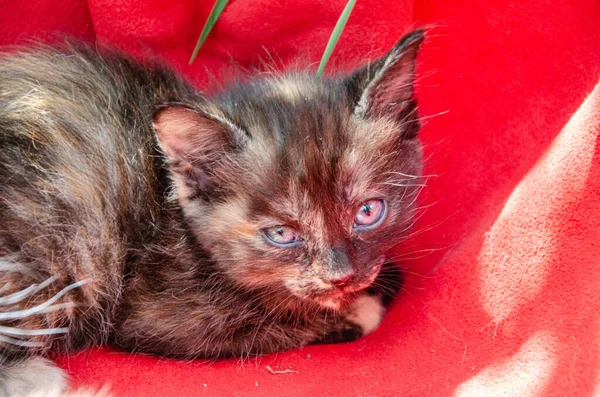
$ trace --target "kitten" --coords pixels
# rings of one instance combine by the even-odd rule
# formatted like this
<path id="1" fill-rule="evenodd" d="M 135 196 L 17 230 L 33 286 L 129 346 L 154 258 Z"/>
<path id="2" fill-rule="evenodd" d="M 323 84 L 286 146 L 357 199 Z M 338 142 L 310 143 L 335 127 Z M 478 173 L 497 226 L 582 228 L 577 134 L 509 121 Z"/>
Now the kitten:
<path id="1" fill-rule="evenodd" d="M 1 360 L 0 393 L 17 395 L 15 388 L 34 390 L 52 370 L 40 356 L 108 343 L 120 349 L 176 357 L 223 357 L 270 353 L 309 344 L 353 340 L 375 330 L 401 281 L 400 271 L 385 262 L 384 253 L 404 237 L 413 220 L 422 162 L 418 138 L 419 122 L 413 92 L 415 62 L 424 34 L 420 29 L 402 38 L 386 56 L 346 76 L 318 79 L 306 72 L 252 79 L 211 98 L 200 95 L 167 68 L 143 65 L 117 54 L 70 47 L 59 50 L 40 48 L 0 56 L 0 355 Z M 24 380 L 14 375 L 29 362 L 40 373 Z"/>

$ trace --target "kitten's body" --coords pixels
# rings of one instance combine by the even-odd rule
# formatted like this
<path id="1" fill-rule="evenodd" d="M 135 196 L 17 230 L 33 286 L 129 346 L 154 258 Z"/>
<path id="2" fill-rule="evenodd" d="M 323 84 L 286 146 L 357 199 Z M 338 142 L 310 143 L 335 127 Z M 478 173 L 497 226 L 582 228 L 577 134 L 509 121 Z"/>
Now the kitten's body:
<path id="1" fill-rule="evenodd" d="M 381 272 L 384 252 L 400 240 L 411 223 L 421 162 L 419 144 L 415 138 L 418 124 L 412 93 L 413 62 L 423 33 L 416 31 L 370 69 L 366 68 L 344 79 L 317 79 L 301 74 L 250 82 L 211 99 L 202 98 L 170 71 L 137 64 L 119 56 L 82 49 L 39 50 L 1 57 L 0 69 L 0 356 L 7 360 L 107 343 L 127 350 L 182 357 L 222 357 L 273 352 L 317 342 L 331 342 L 358 337 L 375 329 L 382 317 L 385 290 L 395 291 L 400 279 L 392 266 Z M 355 208 L 366 200 L 380 197 L 387 202 L 385 218 L 377 231 L 357 232 L 352 224 Z M 291 248 L 272 245 L 262 233 L 265 229 L 282 223 L 303 234 L 302 242 Z M 378 276 L 383 290 L 372 287 Z"/>

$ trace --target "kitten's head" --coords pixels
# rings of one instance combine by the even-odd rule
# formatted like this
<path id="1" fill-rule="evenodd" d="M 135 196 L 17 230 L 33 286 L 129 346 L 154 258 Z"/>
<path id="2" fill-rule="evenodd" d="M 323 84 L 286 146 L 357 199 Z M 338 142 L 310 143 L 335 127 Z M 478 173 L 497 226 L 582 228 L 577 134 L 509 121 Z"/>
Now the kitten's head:
<path id="1" fill-rule="evenodd" d="M 248 288 L 273 288 L 324 306 L 337 308 L 373 282 L 383 265 L 385 251 L 398 243 L 412 223 L 421 167 L 421 152 L 417 137 L 419 125 L 413 90 L 415 61 L 424 32 L 416 31 L 400 40 L 389 53 L 375 62 L 344 77 L 319 79 L 307 74 L 285 75 L 253 80 L 201 104 L 166 105 L 155 114 L 154 123 L 159 141 L 168 161 L 178 200 L 184 211 L 187 223 L 205 249 L 210 252 L 220 270 L 237 283 Z"/>

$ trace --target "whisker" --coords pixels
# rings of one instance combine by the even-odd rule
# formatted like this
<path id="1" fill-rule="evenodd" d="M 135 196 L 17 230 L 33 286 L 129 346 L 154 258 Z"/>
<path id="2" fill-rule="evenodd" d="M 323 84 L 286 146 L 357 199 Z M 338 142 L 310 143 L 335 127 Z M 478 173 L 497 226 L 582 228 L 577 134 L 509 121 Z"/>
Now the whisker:
<path id="1" fill-rule="evenodd" d="M 34 284 L 20 291 L 11 294 L 4 297 L 0 297 L 0 305 L 8 305 L 13 304 L 19 302 L 29 296 L 45 288 L 52 283 L 59 277 L 54 276 L 49 278 L 43 282 L 39 284 Z"/>
<path id="2" fill-rule="evenodd" d="M 435 278 L 432 276 L 425 275 L 415 272 L 411 271 L 401 268 L 400 271 L 403 274 L 408 274 L 412 275 L 426 279 Z M 387 274 L 383 271 L 381 271 L 380 274 L 385 275 Z"/>
<path id="3" fill-rule="evenodd" d="M 61 328 L 39 329 L 21 329 L 10 327 L 0 326 L 0 334 L 18 336 L 35 336 L 46 335 L 61 334 L 68 333 L 68 328 Z"/>
<path id="4" fill-rule="evenodd" d="M 397 260 L 401 259 L 405 261 L 411 261 L 428 257 L 429 256 L 433 253 L 432 252 L 428 252 L 420 255 L 410 256 L 408 255 L 395 258 L 395 260 Z"/>
<path id="5" fill-rule="evenodd" d="M 400 187 L 425 187 L 428 185 L 422 184 L 404 184 L 389 182 L 381 182 L 380 184 L 393 186 Z"/>
<path id="6" fill-rule="evenodd" d="M 410 179 L 417 179 L 421 177 L 417 175 L 408 174 L 400 172 L 394 171 L 388 171 L 383 173 L 384 174 L 394 174 L 403 176 Z"/>
<path id="7" fill-rule="evenodd" d="M 403 252 L 393 256 L 387 257 L 386 256 L 386 260 L 394 262 L 395 260 L 404 258 L 409 255 L 424 253 L 428 254 L 439 251 L 449 247 L 444 247 L 446 248 L 437 248 L 425 249 Z"/>
<path id="8" fill-rule="evenodd" d="M 8 282 L 1 288 L 0 289 L 0 293 L 1 293 L 10 288 L 12 283 Z"/>
<path id="9" fill-rule="evenodd" d="M 45 344 L 41 342 L 23 341 L 5 336 L 1 335 L 0 336 L 0 342 L 8 343 L 14 345 L 24 347 L 43 347 Z"/>
<path id="10" fill-rule="evenodd" d="M 87 279 L 71 284 L 64 288 L 52 297 L 45 302 L 39 305 L 33 307 L 29 309 L 15 311 L 4 313 L 0 313 L 0 320 L 6 320 L 21 319 L 37 314 L 46 312 L 50 309 L 56 310 L 55 307 L 60 305 L 51 306 L 52 304 L 62 297 L 68 292 L 85 284 L 91 281 Z"/>
<path id="11" fill-rule="evenodd" d="M 73 308 L 78 306 L 78 304 L 73 302 L 65 302 L 67 303 L 62 303 L 50 306 L 37 312 L 36 314 L 46 313 L 64 309 Z"/>
<path id="12" fill-rule="evenodd" d="M 419 117 L 420 122 L 421 121 L 429 119 L 443 115 L 447 114 L 451 111 L 448 110 L 446 110 L 437 113 L 425 116 Z"/>

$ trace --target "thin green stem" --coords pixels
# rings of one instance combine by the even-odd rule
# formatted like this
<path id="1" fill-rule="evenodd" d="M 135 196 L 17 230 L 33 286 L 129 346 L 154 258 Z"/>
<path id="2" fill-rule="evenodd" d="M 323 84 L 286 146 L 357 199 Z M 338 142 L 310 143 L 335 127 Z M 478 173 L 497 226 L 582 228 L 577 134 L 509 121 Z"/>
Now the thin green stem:
<path id="1" fill-rule="evenodd" d="M 202 30 L 199 38 L 195 48 L 190 59 L 189 64 L 193 63 L 201 47 L 226 6 L 229 0 L 216 0 L 214 5 Z"/>
<path id="2" fill-rule="evenodd" d="M 334 29 L 330 37 L 325 50 L 321 59 L 318 70 L 316 76 L 319 78 L 322 74 L 333 51 L 334 50 L 347 22 L 357 0 L 349 0 L 346 5 L 336 24 Z"/>

